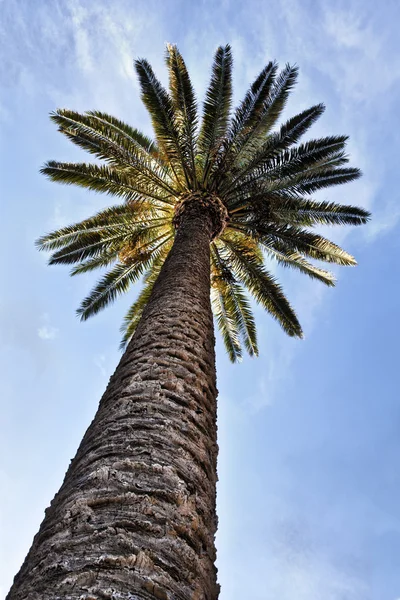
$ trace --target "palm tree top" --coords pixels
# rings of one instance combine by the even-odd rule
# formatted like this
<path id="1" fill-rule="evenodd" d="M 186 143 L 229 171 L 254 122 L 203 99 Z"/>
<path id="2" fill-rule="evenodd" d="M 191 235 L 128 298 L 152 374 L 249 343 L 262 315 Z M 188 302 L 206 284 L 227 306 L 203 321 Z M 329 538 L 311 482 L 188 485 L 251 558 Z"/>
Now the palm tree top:
<path id="1" fill-rule="evenodd" d="M 39 249 L 52 251 L 50 264 L 74 264 L 71 275 L 109 267 L 77 311 L 83 321 L 95 314 L 142 277 L 144 286 L 124 319 L 122 347 L 134 332 L 160 270 L 172 244 L 182 211 L 189 202 L 205 203 L 213 217 L 211 248 L 211 290 L 213 311 L 231 360 L 241 359 L 243 345 L 250 354 L 258 354 L 256 329 L 247 291 L 275 318 L 290 336 L 303 337 L 300 324 L 281 287 L 267 269 L 267 261 L 274 260 L 284 266 L 294 268 L 330 286 L 335 285 L 333 275 L 309 262 L 314 259 L 341 265 L 356 265 L 355 258 L 311 229 L 318 224 L 360 225 L 368 221 L 369 213 L 362 208 L 314 199 L 313 194 L 324 188 L 353 181 L 361 175 L 358 169 L 345 166 L 349 160 L 345 152 L 347 136 L 331 136 L 299 143 L 300 139 L 325 110 L 323 104 L 317 104 L 277 126 L 278 122 L 298 75 L 298 67 L 286 65 L 280 73 L 275 62 L 268 63 L 251 85 L 239 106 L 232 112 L 232 53 L 229 45 L 217 49 L 200 119 L 196 97 L 185 63 L 176 46 L 167 45 L 166 62 L 169 74 L 169 90 L 164 89 L 146 59 L 135 60 L 143 101 L 150 115 L 154 132 L 154 140 L 116 118 L 96 110 L 81 114 L 64 108 L 52 113 L 51 118 L 71 141 L 99 159 L 97 163 L 70 163 L 50 161 L 40 171 L 52 180 L 77 185 L 115 196 L 122 202 L 76 224 L 59 229 L 40 238 L 37 243 Z"/>

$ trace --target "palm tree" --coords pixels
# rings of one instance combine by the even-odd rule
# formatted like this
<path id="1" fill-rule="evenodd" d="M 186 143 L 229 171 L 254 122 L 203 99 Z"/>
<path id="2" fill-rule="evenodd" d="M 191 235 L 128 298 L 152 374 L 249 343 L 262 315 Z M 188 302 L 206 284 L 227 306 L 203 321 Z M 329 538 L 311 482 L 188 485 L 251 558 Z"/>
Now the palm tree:
<path id="1" fill-rule="evenodd" d="M 217 525 L 215 499 L 217 449 L 216 428 L 216 382 L 212 310 L 231 359 L 241 359 L 243 346 L 252 355 L 258 352 L 254 318 L 246 290 L 273 316 L 290 336 L 302 337 L 300 324 L 282 289 L 265 265 L 268 259 L 296 269 L 332 287 L 333 275 L 309 262 L 311 258 L 341 265 L 356 265 L 354 257 L 310 229 L 317 224 L 363 224 L 370 215 L 361 208 L 313 199 L 312 194 L 323 188 L 352 181 L 361 175 L 358 169 L 346 167 L 345 136 L 331 136 L 298 144 L 299 139 L 324 112 L 320 103 L 276 126 L 297 77 L 297 68 L 289 65 L 280 72 L 273 61 L 262 70 L 231 117 L 232 59 L 229 45 L 217 49 L 200 124 L 196 99 L 184 61 L 176 46 L 167 46 L 166 60 L 169 73 L 169 92 L 163 88 L 146 60 L 135 61 L 143 99 L 151 117 L 156 140 L 150 140 L 136 129 L 104 113 L 59 110 L 50 117 L 70 140 L 101 160 L 93 164 L 48 162 L 42 170 L 50 179 L 113 195 L 123 201 L 81 222 L 46 235 L 38 241 L 39 248 L 52 251 L 51 264 L 74 264 L 72 275 L 106 267 L 110 267 L 77 311 L 83 320 L 98 312 L 142 277 L 144 284 L 124 320 L 122 345 L 127 347 L 75 456 L 8 596 L 8 600 L 74 598 L 216 600 L 220 589 L 216 581 L 214 537 Z"/>

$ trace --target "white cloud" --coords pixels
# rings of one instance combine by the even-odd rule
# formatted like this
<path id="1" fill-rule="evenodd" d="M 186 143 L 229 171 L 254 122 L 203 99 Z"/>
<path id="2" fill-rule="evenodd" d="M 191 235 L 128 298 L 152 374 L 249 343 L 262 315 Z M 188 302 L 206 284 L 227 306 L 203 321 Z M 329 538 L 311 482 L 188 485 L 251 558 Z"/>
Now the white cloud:
<path id="1" fill-rule="evenodd" d="M 105 367 L 106 362 L 106 358 L 104 354 L 102 354 L 94 357 L 93 361 L 95 365 L 100 371 L 103 376 L 106 376 L 108 372 Z"/>
<path id="2" fill-rule="evenodd" d="M 40 320 L 45 323 L 37 329 L 37 334 L 40 339 L 45 340 L 52 340 L 56 338 L 58 334 L 59 330 L 55 327 L 50 324 L 50 317 L 48 313 L 43 313 L 40 318 Z"/>
<path id="3" fill-rule="evenodd" d="M 269 385 L 272 381 L 276 381 L 276 373 L 274 373 L 274 361 L 270 360 L 268 366 L 268 372 L 266 376 L 258 377 L 257 382 L 256 393 L 245 400 L 245 404 L 251 408 L 249 409 L 255 412 L 261 409 L 271 405 L 273 401 L 273 391 Z"/>
<path id="4" fill-rule="evenodd" d="M 39 337 L 44 340 L 50 340 L 54 339 L 57 335 L 59 330 L 57 328 L 45 325 L 45 326 L 38 328 L 37 332 Z"/>

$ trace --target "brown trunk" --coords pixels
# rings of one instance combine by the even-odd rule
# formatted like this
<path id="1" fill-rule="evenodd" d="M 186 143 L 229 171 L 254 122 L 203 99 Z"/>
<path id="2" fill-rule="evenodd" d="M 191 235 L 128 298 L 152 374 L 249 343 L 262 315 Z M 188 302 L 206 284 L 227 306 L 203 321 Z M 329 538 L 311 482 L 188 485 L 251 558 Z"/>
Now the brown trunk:
<path id="1" fill-rule="evenodd" d="M 109 383 L 98 410 L 69 468 L 62 486 L 47 510 L 45 518 L 6 600 L 104 599 L 127 600 L 216 600 L 219 590 L 216 579 L 214 538 L 217 524 L 215 510 L 217 446 L 216 439 L 216 384 L 213 325 L 210 303 L 210 240 L 212 236 L 211 216 L 192 203 L 181 218 L 174 244 L 157 281 L 136 332 Z"/>

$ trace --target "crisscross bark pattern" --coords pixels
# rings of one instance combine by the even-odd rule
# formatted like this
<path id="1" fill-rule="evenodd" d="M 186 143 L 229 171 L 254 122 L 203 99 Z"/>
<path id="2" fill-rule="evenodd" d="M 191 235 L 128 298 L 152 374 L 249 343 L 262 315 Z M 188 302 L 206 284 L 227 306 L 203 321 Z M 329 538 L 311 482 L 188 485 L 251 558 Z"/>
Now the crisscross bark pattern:
<path id="1" fill-rule="evenodd" d="M 216 385 L 213 325 L 210 304 L 210 241 L 213 227 L 210 216 L 193 208 L 182 216 L 173 247 L 164 265 L 135 334 L 110 381 L 96 414 L 66 475 L 63 485 L 48 509 L 40 530 L 7 598 L 11 600 L 99 599 L 162 600 L 216 600 L 219 590 L 216 580 L 214 537 L 217 523 L 215 509 L 217 448 L 216 437 Z"/>

